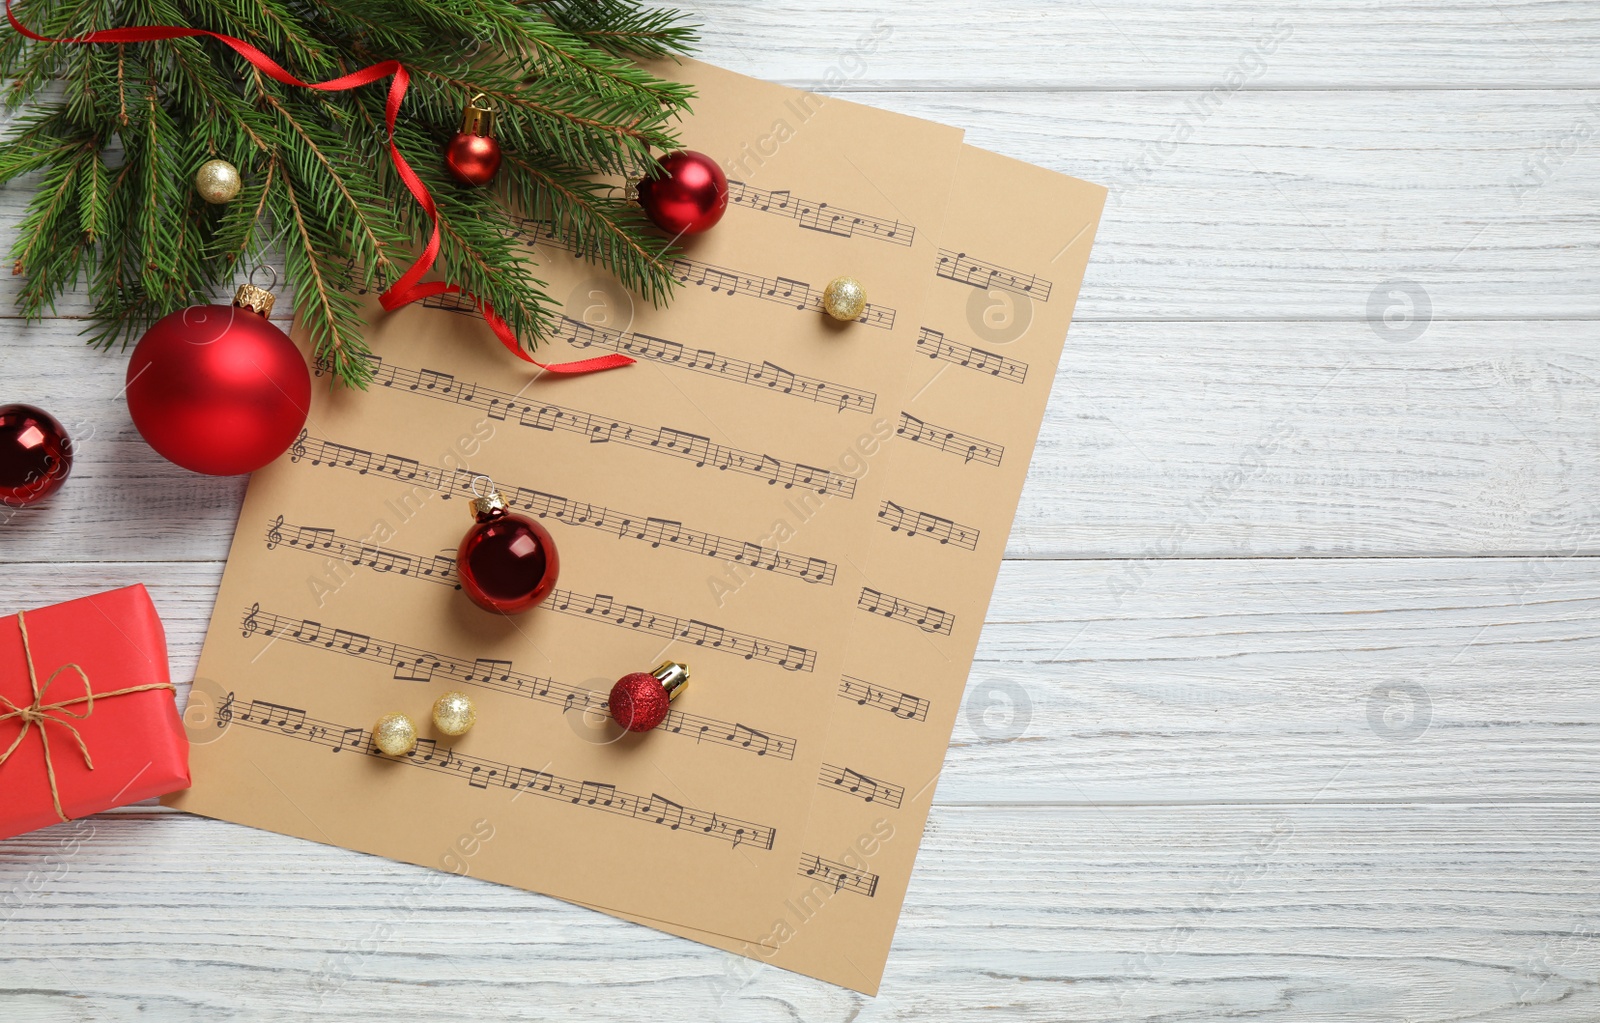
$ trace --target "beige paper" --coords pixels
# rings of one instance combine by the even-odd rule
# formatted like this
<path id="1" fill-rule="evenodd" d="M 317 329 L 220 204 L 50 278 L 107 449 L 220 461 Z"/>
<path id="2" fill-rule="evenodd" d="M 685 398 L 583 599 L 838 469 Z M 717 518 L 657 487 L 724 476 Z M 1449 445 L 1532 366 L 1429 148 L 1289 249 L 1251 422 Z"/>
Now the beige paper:
<path id="1" fill-rule="evenodd" d="M 817 797 L 802 844 L 807 854 L 789 891 L 769 905 L 766 933 L 755 943 L 672 926 L 665 929 L 733 952 L 871 994 L 876 994 L 1029 464 L 1106 194 L 1105 188 L 964 146 L 936 258 L 925 268 L 935 279 L 925 315 L 914 338 L 897 341 L 896 360 L 911 365 L 907 400 L 900 408 L 877 531 L 864 561 L 866 572 L 824 759 L 843 768 Z M 753 976 L 755 965 L 731 959 L 725 981 L 731 993 Z"/>
<path id="2" fill-rule="evenodd" d="M 192 734 L 194 787 L 168 800 L 179 808 L 657 919 L 757 940 L 807 855 L 805 824 L 816 793 L 854 765 L 829 761 L 826 740 L 863 579 L 856 561 L 878 531 L 884 441 L 895 434 L 905 363 L 889 356 L 915 344 L 949 181 L 960 149 L 958 131 L 689 64 L 673 71 L 700 91 L 684 141 L 730 168 L 734 201 L 718 229 L 692 240 L 672 271 L 684 284 L 669 310 L 630 307 L 607 273 L 571 257 L 545 232 L 537 241 L 541 278 L 570 316 L 547 361 L 621 350 L 640 360 L 631 368 L 576 379 L 543 378 L 505 355 L 480 319 L 435 307 L 372 315 L 377 377 L 368 394 L 318 387 L 304 437 L 250 483 L 195 685 L 218 700 L 218 725 Z M 561 551 L 559 590 L 531 614 L 509 619 L 477 610 L 455 588 L 453 551 L 471 521 L 466 498 L 476 473 L 488 474 L 517 511 L 541 518 Z M 693 679 L 659 730 L 624 736 L 604 717 L 603 696 L 616 677 L 671 658 L 689 663 Z M 871 305 L 859 323 L 833 324 L 817 308 L 824 283 L 842 272 L 866 281 Z M 451 741 L 427 724 L 432 700 L 450 688 L 470 691 L 480 710 L 472 733 Z M 418 721 L 426 741 L 409 758 L 383 758 L 370 746 L 373 721 L 396 710 Z"/>

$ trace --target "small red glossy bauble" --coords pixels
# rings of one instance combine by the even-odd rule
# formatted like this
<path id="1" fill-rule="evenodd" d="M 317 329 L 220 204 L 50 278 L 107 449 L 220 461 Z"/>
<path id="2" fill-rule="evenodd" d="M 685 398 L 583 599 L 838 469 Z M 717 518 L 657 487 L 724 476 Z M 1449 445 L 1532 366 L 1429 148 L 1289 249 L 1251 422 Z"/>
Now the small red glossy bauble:
<path id="1" fill-rule="evenodd" d="M 456 178 L 464 184 L 474 186 L 486 186 L 494 177 L 502 163 L 502 152 L 499 143 L 493 137 L 465 132 L 458 132 L 447 145 L 445 152 L 445 162 L 447 167 Z"/>
<path id="2" fill-rule="evenodd" d="M 26 404 L 0 405 L 0 505 L 20 508 L 41 501 L 59 489 L 70 473 L 73 459 L 71 440 L 59 421 L 43 410 Z"/>
<path id="3" fill-rule="evenodd" d="M 638 185 L 639 200 L 646 214 L 656 226 L 673 235 L 701 233 L 714 226 L 724 214 L 728 201 L 728 183 L 723 171 L 710 157 L 694 151 L 682 150 L 664 156 L 659 162 L 665 174 L 658 178 L 644 178 Z"/>
<path id="4" fill-rule="evenodd" d="M 688 666 L 668 660 L 649 673 L 638 672 L 625 675 L 616 682 L 609 693 L 608 706 L 614 720 L 628 731 L 645 732 L 657 727 L 667 717 L 670 703 L 685 687 L 689 679 Z"/>
<path id="5" fill-rule="evenodd" d="M 642 732 L 655 728 L 667 715 L 669 708 L 668 694 L 660 681 L 649 673 L 638 672 L 621 677 L 611 690 L 608 703 L 613 717 L 621 726 L 630 731 Z"/>
<path id="6" fill-rule="evenodd" d="M 533 520 L 506 512 L 503 506 L 480 500 L 475 523 L 464 536 L 457 553 L 457 568 L 463 591 L 480 608 L 506 614 L 516 614 L 530 609 L 543 600 L 555 586 L 559 570 L 559 558 L 552 538 L 545 528 Z"/>
<path id="7" fill-rule="evenodd" d="M 239 306 L 207 305 L 176 311 L 151 326 L 136 347 L 128 368 L 126 395 L 132 420 L 145 440 L 163 457 L 191 471 L 218 477 L 252 472 L 274 460 L 288 448 L 306 422 L 311 398 L 310 374 L 302 354 L 286 334 L 259 312 Z"/>

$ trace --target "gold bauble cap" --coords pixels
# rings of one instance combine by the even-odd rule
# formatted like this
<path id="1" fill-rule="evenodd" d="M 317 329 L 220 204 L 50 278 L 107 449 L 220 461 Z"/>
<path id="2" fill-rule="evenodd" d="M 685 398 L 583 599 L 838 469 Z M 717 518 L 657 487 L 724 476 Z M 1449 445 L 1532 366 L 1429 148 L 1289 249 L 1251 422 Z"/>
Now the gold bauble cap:
<path id="1" fill-rule="evenodd" d="M 482 497 L 475 497 L 471 503 L 470 508 L 476 518 L 482 519 L 507 510 L 509 506 L 497 491 L 492 491 L 489 495 Z"/>
<path id="2" fill-rule="evenodd" d="M 240 285 L 232 302 L 234 306 L 251 310 L 265 317 L 269 316 L 275 302 L 275 296 L 271 292 L 252 284 L 247 283 Z"/>
<path id="3" fill-rule="evenodd" d="M 464 111 L 460 131 L 465 134 L 487 136 L 491 133 L 493 118 L 493 109 L 485 95 L 480 93 L 472 97 Z"/>
<path id="4" fill-rule="evenodd" d="M 689 681 L 689 669 L 687 665 L 671 661 L 666 661 L 649 673 L 661 682 L 667 694 L 669 701 L 675 699 Z"/>

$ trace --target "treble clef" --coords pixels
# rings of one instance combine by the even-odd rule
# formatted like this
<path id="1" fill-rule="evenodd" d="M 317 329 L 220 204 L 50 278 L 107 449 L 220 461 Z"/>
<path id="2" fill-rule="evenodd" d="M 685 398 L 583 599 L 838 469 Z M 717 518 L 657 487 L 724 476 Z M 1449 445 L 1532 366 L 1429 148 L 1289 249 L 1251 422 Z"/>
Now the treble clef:
<path id="1" fill-rule="evenodd" d="M 256 602 L 248 611 L 242 623 L 243 637 L 248 638 L 254 635 L 258 628 L 257 617 L 259 613 L 259 602 Z"/>
<path id="2" fill-rule="evenodd" d="M 306 450 L 305 441 L 309 433 L 309 429 L 302 429 L 291 448 L 290 447 L 291 462 L 297 462 L 306 455 Z"/>
<path id="3" fill-rule="evenodd" d="M 280 513 L 269 527 L 266 538 L 266 546 L 268 550 L 274 549 L 282 540 L 281 528 L 284 522 L 284 516 Z"/>
<path id="4" fill-rule="evenodd" d="M 233 718 L 233 706 L 235 698 L 235 693 L 230 691 L 221 704 L 216 715 L 217 729 L 225 729 L 230 725 Z"/>

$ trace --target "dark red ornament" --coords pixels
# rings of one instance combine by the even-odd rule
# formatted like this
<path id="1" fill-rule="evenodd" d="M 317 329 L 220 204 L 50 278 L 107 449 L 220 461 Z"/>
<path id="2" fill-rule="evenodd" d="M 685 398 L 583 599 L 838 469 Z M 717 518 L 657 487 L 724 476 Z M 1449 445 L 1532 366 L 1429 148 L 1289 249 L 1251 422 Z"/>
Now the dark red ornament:
<path id="1" fill-rule="evenodd" d="M 128 367 L 126 393 L 130 414 L 141 435 L 161 456 L 190 471 L 221 477 L 252 472 L 277 458 L 290 446 L 304 425 L 310 406 L 311 382 L 305 359 L 290 338 L 267 318 L 273 303 L 272 293 L 248 284 L 240 287 L 231 306 L 211 305 L 190 307 L 171 314 L 154 324 L 139 341 Z"/>
<path id="2" fill-rule="evenodd" d="M 70 474 L 73 458 L 71 440 L 59 421 L 43 410 L 27 404 L 0 405 L 0 505 L 16 508 L 28 506 L 43 500 L 60 488 Z"/>
<path id="3" fill-rule="evenodd" d="M 664 156 L 659 162 L 665 176 L 640 180 L 638 187 L 639 201 L 650 220 L 661 229 L 675 236 L 705 232 L 721 219 L 728 204 L 728 183 L 723 171 L 710 157 L 694 151 L 682 150 Z"/>
<path id="4" fill-rule="evenodd" d="M 490 134 L 492 123 L 492 109 L 480 102 L 486 98 L 480 93 L 470 101 L 464 111 L 461 129 L 448 143 L 445 150 L 445 163 L 453 175 L 463 184 L 480 187 L 486 185 L 493 179 L 501 164 L 502 154 L 499 143 Z"/>
<path id="5" fill-rule="evenodd" d="M 478 607 L 505 614 L 516 614 L 530 609 L 543 600 L 555 586 L 559 570 L 559 558 L 552 538 L 546 529 L 536 521 L 509 513 L 501 496 L 491 490 L 488 496 L 477 498 L 472 505 L 476 521 L 463 538 L 457 551 L 457 569 L 463 591 Z"/>
<path id="6" fill-rule="evenodd" d="M 638 672 L 625 675 L 614 684 L 609 695 L 608 706 L 615 721 L 625 729 L 636 732 L 648 731 L 659 725 L 668 714 L 670 701 L 678 695 L 689 681 L 689 668 L 685 665 L 668 660 L 649 673 Z"/>

